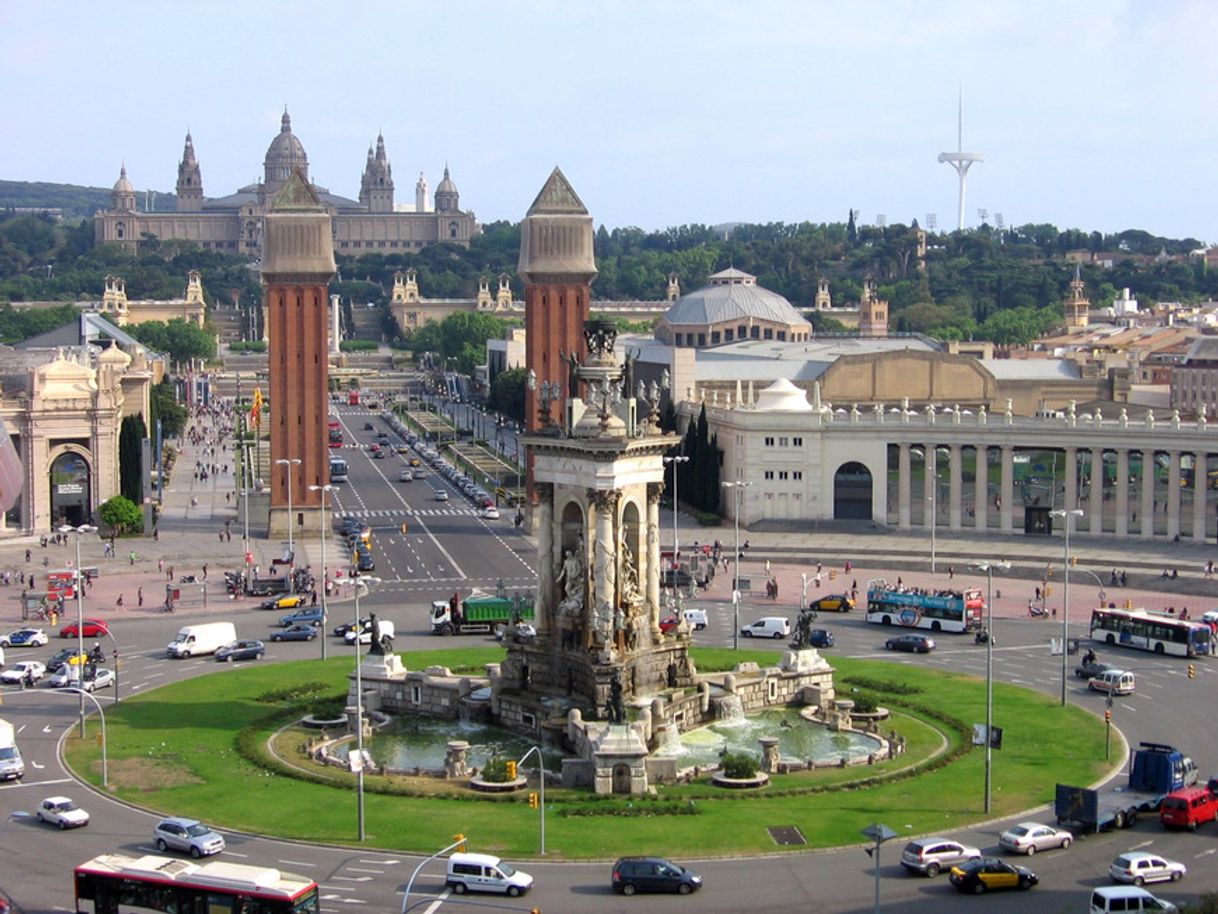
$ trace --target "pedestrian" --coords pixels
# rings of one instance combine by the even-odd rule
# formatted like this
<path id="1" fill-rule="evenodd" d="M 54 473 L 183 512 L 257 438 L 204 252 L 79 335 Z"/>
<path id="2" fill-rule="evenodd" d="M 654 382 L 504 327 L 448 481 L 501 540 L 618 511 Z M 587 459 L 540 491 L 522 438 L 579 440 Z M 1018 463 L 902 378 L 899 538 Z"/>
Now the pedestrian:
<path id="1" fill-rule="evenodd" d="M 154 526 L 153 535 L 154 541 L 159 541 L 159 527 Z"/>
<path id="2" fill-rule="evenodd" d="M 158 558 L 158 574 L 163 573 L 164 569 L 164 563 L 163 558 Z"/>
<path id="3" fill-rule="evenodd" d="M 142 608 L 144 600 L 142 590 L 142 586 L 137 588 L 137 606 Z"/>
<path id="4" fill-rule="evenodd" d="M 850 560 L 846 560 L 844 564 L 844 573 L 848 575 L 852 570 L 852 563 Z"/>
<path id="5" fill-rule="evenodd" d="M 117 608 L 122 608 L 124 604 L 124 597 L 121 593 L 116 600 L 116 604 Z"/>
<path id="6" fill-rule="evenodd" d="M 766 575 L 769 576 L 771 571 L 771 561 L 767 558 L 764 563 L 764 570 Z"/>
<path id="7" fill-rule="evenodd" d="M 136 553 L 133 549 L 129 554 L 129 561 L 131 566 L 134 566 L 135 561 L 136 557 Z"/>
<path id="8" fill-rule="evenodd" d="M 954 567 L 950 565 L 948 567 L 949 580 L 954 579 Z"/>
<path id="9" fill-rule="evenodd" d="M 205 562 L 202 566 L 202 577 L 205 582 L 208 574 L 208 566 Z"/>
<path id="10" fill-rule="evenodd" d="M 31 550 L 27 548 L 25 551 L 25 559 L 28 564 L 31 560 Z"/>

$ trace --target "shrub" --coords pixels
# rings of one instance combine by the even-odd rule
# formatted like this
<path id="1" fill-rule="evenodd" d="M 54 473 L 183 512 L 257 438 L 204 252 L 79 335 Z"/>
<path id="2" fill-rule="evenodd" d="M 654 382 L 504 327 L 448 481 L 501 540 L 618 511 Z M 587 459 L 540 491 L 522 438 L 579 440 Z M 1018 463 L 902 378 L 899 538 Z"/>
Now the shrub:
<path id="1" fill-rule="evenodd" d="M 854 702 L 854 711 L 866 714 L 874 713 L 878 707 L 876 700 L 872 696 L 862 694 L 858 695 L 852 695 L 851 698 Z"/>
<path id="2" fill-rule="evenodd" d="M 129 530 L 134 530 L 142 526 L 143 520 L 143 512 L 139 506 L 124 496 L 120 495 L 111 498 L 100 506 L 99 513 L 102 520 L 120 536 Z"/>
<path id="3" fill-rule="evenodd" d="M 501 758 L 497 756 L 493 756 L 484 766 L 481 776 L 482 780 L 493 783 L 506 783 L 510 780 L 508 774 L 507 760 Z"/>
<path id="4" fill-rule="evenodd" d="M 721 523 L 721 519 L 719 515 L 713 512 L 697 512 L 696 519 L 699 525 L 706 526 L 717 526 Z"/>
<path id="5" fill-rule="evenodd" d="M 267 342 L 260 340 L 254 341 L 233 341 L 228 344 L 229 352 L 239 352 L 262 353 L 266 352 L 268 348 Z"/>
<path id="6" fill-rule="evenodd" d="M 356 339 L 352 340 L 344 340 L 340 342 L 340 349 L 347 352 L 356 351 L 376 351 L 379 347 L 379 343 L 373 340 Z"/>
<path id="7" fill-rule="evenodd" d="M 721 760 L 721 768 L 724 775 L 729 778 L 738 779 L 749 779 L 756 776 L 759 768 L 759 760 L 748 752 L 726 753 Z"/>

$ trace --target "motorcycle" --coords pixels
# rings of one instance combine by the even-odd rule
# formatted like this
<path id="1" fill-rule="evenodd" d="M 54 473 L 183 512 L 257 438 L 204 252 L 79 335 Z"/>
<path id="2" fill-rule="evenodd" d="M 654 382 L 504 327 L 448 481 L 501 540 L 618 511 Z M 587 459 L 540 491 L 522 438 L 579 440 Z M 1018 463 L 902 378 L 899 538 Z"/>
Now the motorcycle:
<path id="1" fill-rule="evenodd" d="M 975 644 L 985 644 L 991 641 L 990 635 L 986 630 L 982 629 L 975 633 Z"/>
<path id="2" fill-rule="evenodd" d="M 1049 615 L 1048 610 L 1034 605 L 1029 607 L 1029 615 L 1033 617 L 1045 617 Z"/>

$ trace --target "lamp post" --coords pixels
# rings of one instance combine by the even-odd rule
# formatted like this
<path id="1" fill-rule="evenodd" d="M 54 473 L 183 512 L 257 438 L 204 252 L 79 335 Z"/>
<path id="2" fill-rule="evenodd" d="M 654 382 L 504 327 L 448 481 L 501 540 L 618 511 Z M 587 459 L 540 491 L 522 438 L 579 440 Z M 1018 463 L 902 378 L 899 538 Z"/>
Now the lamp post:
<path id="1" fill-rule="evenodd" d="M 357 749 L 358 765 L 356 770 L 357 778 L 357 809 L 358 841 L 363 842 L 365 838 L 364 769 L 362 683 L 360 645 L 360 638 L 362 634 L 360 622 L 360 596 L 367 593 L 369 585 L 382 583 L 381 578 L 369 576 L 360 576 L 353 581 L 354 595 L 354 608 L 356 671 L 356 703 Z"/>
<path id="2" fill-rule="evenodd" d="M 1068 656 L 1067 651 L 1068 629 L 1069 597 L 1070 532 L 1071 518 L 1084 516 L 1083 509 L 1056 509 L 1049 512 L 1051 517 L 1063 517 L 1064 527 L 1063 597 L 1061 653 L 1062 659 L 1060 704 L 1064 707 L 1067 703 Z"/>
<path id="3" fill-rule="evenodd" d="M 733 490 L 735 495 L 735 502 L 733 514 L 735 537 L 735 572 L 732 591 L 733 613 L 733 649 L 737 650 L 739 645 L 740 568 L 739 518 L 743 488 L 753 485 L 752 481 L 725 481 L 720 484 L 725 488 Z M 677 579 L 674 573 L 674 586 Z"/>
<path id="4" fill-rule="evenodd" d="M 874 914 L 880 914 L 880 850 L 883 843 L 897 837 L 897 833 L 885 825 L 876 823 L 862 830 L 862 834 L 874 842 L 874 847 L 866 848 L 866 852 L 874 859 Z"/>
<path id="5" fill-rule="evenodd" d="M 986 629 L 986 701 L 984 807 L 984 812 L 988 814 L 991 810 L 993 703 L 993 654 L 994 638 L 992 626 L 993 598 L 993 569 L 1009 570 L 1011 563 L 1004 561 L 975 563 L 975 567 L 987 573 Z"/>
<path id="6" fill-rule="evenodd" d="M 86 696 L 97 708 L 101 725 L 102 773 L 102 788 L 108 787 L 107 739 L 104 713 L 100 703 L 94 696 L 83 688 L 83 674 L 80 687 L 72 687 L 65 690 L 79 693 L 82 710 Z M 82 727 L 81 736 L 83 740 L 83 716 L 81 721 Z"/>
<path id="7" fill-rule="evenodd" d="M 289 567 L 294 568 L 295 563 L 293 529 L 294 525 L 294 519 L 292 515 L 292 466 L 302 464 L 301 458 L 280 458 L 274 462 L 278 465 L 286 466 L 287 494 L 287 503 L 289 518 Z"/>
<path id="8" fill-rule="evenodd" d="M 537 754 L 539 770 L 539 808 L 540 830 L 540 856 L 546 855 L 545 839 L 545 776 L 544 759 L 540 747 L 535 745 L 527 750 L 518 761 L 517 765 L 522 765 L 531 754 Z"/>
<path id="9" fill-rule="evenodd" d="M 671 464 L 673 469 L 673 531 L 674 535 L 673 544 L 672 568 L 674 569 L 674 587 L 675 585 L 675 571 L 678 559 L 678 528 L 677 524 L 678 506 L 678 465 L 689 462 L 690 458 L 686 456 L 663 457 L 664 464 Z"/>
<path id="10" fill-rule="evenodd" d="M 309 485 L 309 491 L 320 491 L 322 502 L 320 533 L 320 554 L 322 581 L 322 590 L 321 603 L 322 607 L 321 642 L 321 660 L 327 659 L 327 641 L 325 630 L 325 625 L 328 618 L 327 601 L 328 582 L 326 560 L 326 539 L 328 530 L 327 513 L 327 495 L 336 488 L 333 484 L 320 485 Z"/>
<path id="11" fill-rule="evenodd" d="M 249 511 L 250 483 L 252 468 L 250 460 L 250 449 L 254 443 L 243 439 L 240 444 L 242 450 L 243 464 L 243 472 L 242 476 L 243 488 L 244 527 L 243 546 L 244 553 L 248 557 L 250 553 L 249 530 Z"/>
<path id="12" fill-rule="evenodd" d="M 83 602 L 84 582 L 81 573 L 81 559 L 80 538 L 82 534 L 96 532 L 97 527 L 86 524 L 76 526 L 65 525 L 58 528 L 58 532 L 65 534 L 70 533 L 75 533 L 76 568 L 75 573 L 78 614 L 77 626 L 78 656 L 77 664 L 80 668 L 80 683 L 83 688 L 84 676 L 83 662 L 80 658 L 84 656 L 83 639 L 84 622 L 83 609 Z M 81 739 L 85 736 L 84 692 L 82 687 L 79 705 L 79 727 Z"/>

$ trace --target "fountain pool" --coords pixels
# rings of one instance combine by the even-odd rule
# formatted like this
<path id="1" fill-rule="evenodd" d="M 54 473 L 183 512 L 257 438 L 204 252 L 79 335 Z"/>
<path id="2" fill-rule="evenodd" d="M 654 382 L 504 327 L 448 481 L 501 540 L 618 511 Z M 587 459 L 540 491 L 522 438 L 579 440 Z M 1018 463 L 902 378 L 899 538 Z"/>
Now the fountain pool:
<path id="1" fill-rule="evenodd" d="M 773 709 L 749 716 L 718 722 L 683 733 L 661 749 L 656 755 L 675 756 L 682 767 L 717 765 L 721 751 L 742 752 L 757 755 L 760 750 L 759 739 L 764 736 L 777 737 L 780 757 L 803 761 L 835 762 L 871 753 L 877 748 L 875 739 L 859 733 L 832 731 L 826 726 L 803 719 L 797 710 Z"/>
<path id="2" fill-rule="evenodd" d="M 532 746 L 533 742 L 506 729 L 465 721 L 444 720 L 422 716 L 397 716 L 388 727 L 377 731 L 365 745 L 377 764 L 392 770 L 411 771 L 417 768 L 439 771 L 443 770 L 448 740 L 463 740 L 468 742 L 467 763 L 471 766 L 481 768 L 495 755 L 505 759 L 518 759 Z M 546 748 L 543 752 L 547 771 L 561 771 L 562 752 Z M 343 758 L 355 743 L 349 742 L 343 747 L 335 749 L 335 754 Z"/>

